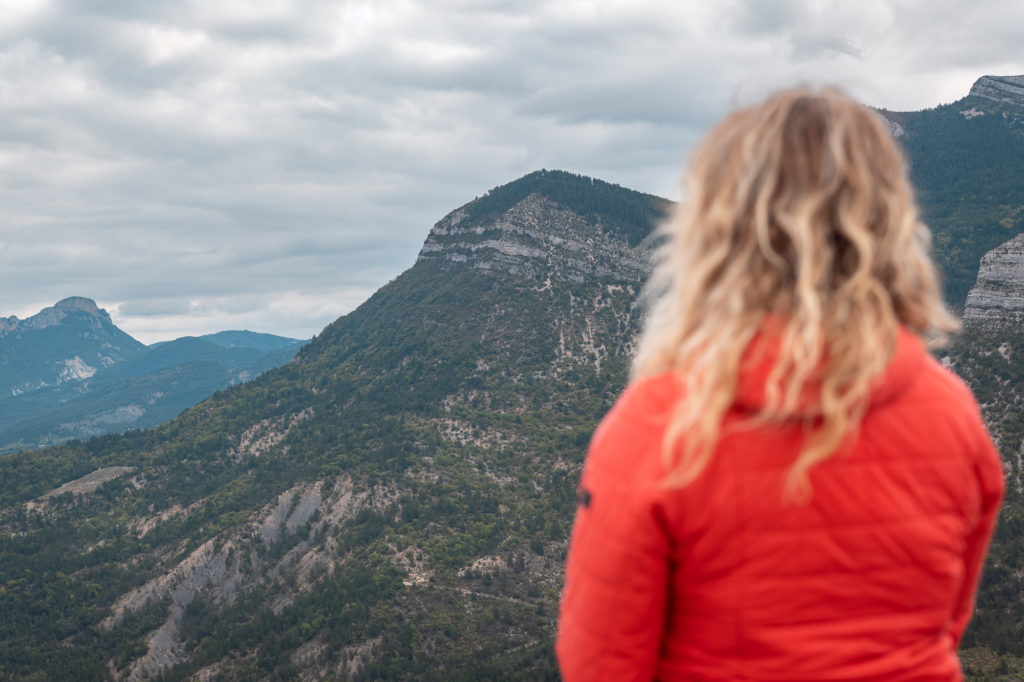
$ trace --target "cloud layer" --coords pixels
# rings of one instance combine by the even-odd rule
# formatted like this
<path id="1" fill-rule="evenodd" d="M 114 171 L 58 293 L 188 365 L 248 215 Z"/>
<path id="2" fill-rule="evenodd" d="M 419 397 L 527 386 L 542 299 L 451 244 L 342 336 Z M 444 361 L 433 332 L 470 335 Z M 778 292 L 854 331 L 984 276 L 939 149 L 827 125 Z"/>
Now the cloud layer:
<path id="1" fill-rule="evenodd" d="M 341 2 L 309 0 L 147 2 L 143 0 L 11 0 L 0 17 L 0 315 L 29 315 L 69 294 L 96 298 L 125 330 L 146 342 L 235 327 L 308 337 L 410 265 L 431 224 L 448 211 L 499 184 L 541 167 L 570 169 L 653 193 L 671 196 L 685 153 L 713 121 L 733 107 L 795 82 L 837 82 L 871 105 L 912 110 L 958 99 L 982 74 L 1024 73 L 1024 56 L 1017 28 L 1024 24 L 1024 5 L 1004 2 L 751 0 L 715 3 L 642 0 L 475 2 L 464 0 Z"/>

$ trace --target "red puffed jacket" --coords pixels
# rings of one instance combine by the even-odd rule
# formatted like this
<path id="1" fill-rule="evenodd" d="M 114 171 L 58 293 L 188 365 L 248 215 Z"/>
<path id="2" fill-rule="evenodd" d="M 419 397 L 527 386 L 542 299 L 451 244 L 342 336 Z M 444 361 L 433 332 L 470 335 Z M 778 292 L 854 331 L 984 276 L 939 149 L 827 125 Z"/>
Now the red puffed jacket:
<path id="1" fill-rule="evenodd" d="M 664 488 L 660 449 L 668 415 L 681 390 L 671 374 L 642 380 L 629 387 L 595 433 L 582 474 L 578 510 L 569 549 L 556 650 L 566 682 L 609 680 L 962 680 L 956 648 L 972 612 L 974 595 L 1003 492 L 1003 469 L 968 387 L 929 356 L 917 338 L 903 330 L 892 363 L 874 388 L 867 413 L 850 445 L 810 471 L 813 497 L 805 504 L 785 500 L 782 493 L 785 474 L 804 442 L 806 417 L 813 417 L 813 400 L 804 401 L 806 413 L 786 424 L 751 426 L 748 417 L 763 405 L 765 383 L 774 359 L 771 354 L 742 366 L 735 403 L 726 416 L 713 460 L 697 480 L 682 489 Z"/>

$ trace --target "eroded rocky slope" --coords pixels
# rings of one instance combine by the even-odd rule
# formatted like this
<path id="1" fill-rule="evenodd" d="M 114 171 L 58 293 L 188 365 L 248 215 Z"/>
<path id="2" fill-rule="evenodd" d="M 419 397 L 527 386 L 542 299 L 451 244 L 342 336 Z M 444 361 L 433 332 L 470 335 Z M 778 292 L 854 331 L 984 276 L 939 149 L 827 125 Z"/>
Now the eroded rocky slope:
<path id="1" fill-rule="evenodd" d="M 968 293 L 963 314 L 964 323 L 972 327 L 995 331 L 1001 329 L 1020 331 L 1024 328 L 1024 234 L 1020 234 L 986 253 L 982 259 L 976 284 Z"/>

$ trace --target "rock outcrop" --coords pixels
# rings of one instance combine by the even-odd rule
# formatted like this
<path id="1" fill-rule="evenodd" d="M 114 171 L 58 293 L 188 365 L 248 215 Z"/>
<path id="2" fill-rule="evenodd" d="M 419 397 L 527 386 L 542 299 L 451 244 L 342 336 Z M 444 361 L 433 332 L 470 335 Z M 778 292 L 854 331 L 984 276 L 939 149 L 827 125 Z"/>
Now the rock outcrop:
<path id="1" fill-rule="evenodd" d="M 1024 106 L 1024 74 L 1015 76 L 983 76 L 974 83 L 968 95 L 998 102 L 1007 102 L 1020 106 Z"/>
<path id="2" fill-rule="evenodd" d="M 1013 328 L 1019 329 L 1024 319 L 1024 234 L 1020 234 L 988 252 L 982 259 L 976 284 L 968 294 L 963 314 L 963 321 L 967 326 L 989 330 Z"/>
<path id="3" fill-rule="evenodd" d="M 23 331 L 39 330 L 58 325 L 70 314 L 81 313 L 88 318 L 94 318 L 97 324 L 112 325 L 109 315 L 105 310 L 99 308 L 93 300 L 82 297 L 70 297 L 60 301 L 51 307 L 45 308 L 35 315 L 20 321 L 16 316 L 0 318 L 0 336 L 16 331 Z"/>
<path id="4" fill-rule="evenodd" d="M 906 134 L 905 129 L 898 123 L 888 118 L 883 114 L 879 114 L 879 116 L 888 129 L 890 134 L 894 138 L 901 138 Z"/>
<path id="5" fill-rule="evenodd" d="M 502 271 L 527 277 L 580 282 L 594 278 L 612 277 L 617 279 L 642 280 L 650 268 L 650 250 L 644 245 L 631 247 L 608 230 L 542 196 L 530 194 L 489 223 L 470 220 L 465 207 L 455 210 L 433 226 L 419 254 L 417 262 L 436 260 L 446 264 L 465 263 L 479 269 Z"/>

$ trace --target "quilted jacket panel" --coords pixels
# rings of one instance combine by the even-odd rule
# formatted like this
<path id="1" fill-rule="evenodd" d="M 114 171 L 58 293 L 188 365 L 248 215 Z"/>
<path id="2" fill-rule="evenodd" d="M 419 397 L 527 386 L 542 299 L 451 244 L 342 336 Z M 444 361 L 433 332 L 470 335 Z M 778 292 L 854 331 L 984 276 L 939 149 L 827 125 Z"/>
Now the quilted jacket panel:
<path id="1" fill-rule="evenodd" d="M 969 389 L 927 354 L 917 339 L 904 331 L 889 369 L 877 384 L 861 427 L 842 451 L 811 471 L 813 498 L 803 505 L 782 496 L 784 476 L 807 435 L 803 420 L 751 427 L 750 412 L 758 408 L 767 369 L 757 367 L 741 375 L 736 404 L 726 417 L 712 463 L 693 484 L 673 491 L 662 486 L 661 442 L 669 411 L 681 395 L 677 380 L 669 374 L 644 380 L 629 387 L 594 435 L 581 480 L 582 499 L 571 538 L 557 649 L 565 680 L 962 680 L 956 648 L 973 608 L 973 597 L 1003 491 L 1002 463 L 989 438 Z"/>

